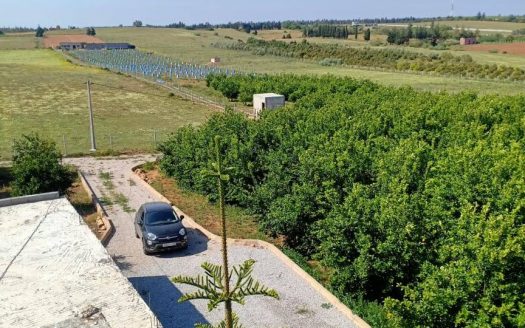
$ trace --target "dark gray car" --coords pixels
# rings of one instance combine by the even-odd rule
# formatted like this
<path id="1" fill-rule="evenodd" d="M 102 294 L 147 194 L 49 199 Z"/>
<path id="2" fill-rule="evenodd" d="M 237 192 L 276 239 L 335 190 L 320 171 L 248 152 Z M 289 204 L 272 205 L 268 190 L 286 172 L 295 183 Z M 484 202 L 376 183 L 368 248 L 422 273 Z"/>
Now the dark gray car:
<path id="1" fill-rule="evenodd" d="M 182 220 L 185 216 L 178 216 L 173 209 L 170 204 L 162 202 L 152 202 L 143 204 L 137 212 L 134 220 L 135 232 L 136 237 L 141 239 L 144 253 L 148 255 L 156 252 L 160 252 L 175 249 L 187 248 L 188 244 L 186 230 L 182 224 Z"/>

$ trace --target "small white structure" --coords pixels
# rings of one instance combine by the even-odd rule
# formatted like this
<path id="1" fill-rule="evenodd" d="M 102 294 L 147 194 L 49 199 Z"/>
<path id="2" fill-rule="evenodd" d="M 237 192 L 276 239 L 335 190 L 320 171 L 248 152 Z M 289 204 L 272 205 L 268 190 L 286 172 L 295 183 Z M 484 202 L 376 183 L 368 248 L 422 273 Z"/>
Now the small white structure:
<path id="1" fill-rule="evenodd" d="M 285 96 L 273 93 L 266 93 L 264 94 L 254 94 L 253 99 L 254 117 L 257 118 L 260 116 L 261 111 L 268 109 L 274 109 L 285 105 Z"/>
<path id="2" fill-rule="evenodd" d="M 210 61 L 213 65 L 214 64 L 220 63 L 220 58 L 218 57 L 212 57 Z"/>

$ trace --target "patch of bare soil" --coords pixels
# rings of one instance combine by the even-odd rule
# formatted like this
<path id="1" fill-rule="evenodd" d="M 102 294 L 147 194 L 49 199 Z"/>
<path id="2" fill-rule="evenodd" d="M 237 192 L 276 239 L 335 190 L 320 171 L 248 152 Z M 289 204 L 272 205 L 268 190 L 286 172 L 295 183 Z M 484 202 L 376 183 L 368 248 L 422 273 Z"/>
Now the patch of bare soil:
<path id="1" fill-rule="evenodd" d="M 473 51 L 490 52 L 494 52 L 511 54 L 516 55 L 525 55 L 525 42 L 516 42 L 514 43 L 488 44 L 483 44 L 469 45 L 464 47 L 465 50 Z"/>
<path id="2" fill-rule="evenodd" d="M 104 41 L 94 36 L 86 35 L 77 35 L 60 35 L 44 36 L 44 48 L 57 48 L 61 42 L 74 42 L 97 43 L 104 43 Z"/>

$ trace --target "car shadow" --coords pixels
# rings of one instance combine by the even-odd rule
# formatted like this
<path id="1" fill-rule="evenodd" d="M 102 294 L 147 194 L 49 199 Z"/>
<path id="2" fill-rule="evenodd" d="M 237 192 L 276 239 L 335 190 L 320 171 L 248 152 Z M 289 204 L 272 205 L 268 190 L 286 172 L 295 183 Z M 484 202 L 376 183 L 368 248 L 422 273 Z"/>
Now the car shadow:
<path id="1" fill-rule="evenodd" d="M 208 238 L 199 231 L 195 229 L 191 228 L 186 228 L 188 235 L 188 249 L 177 250 L 161 253 L 156 254 L 152 255 L 157 257 L 164 258 L 175 258 L 194 255 L 198 254 L 207 250 L 208 248 Z"/>
<path id="2" fill-rule="evenodd" d="M 150 308 L 164 328 L 193 328 L 196 323 L 201 323 L 206 324 L 208 322 L 200 312 L 189 302 L 178 303 L 177 301 L 182 295 L 178 288 L 165 276 L 149 276 L 145 277 L 132 277 L 128 278 L 131 283 L 140 295 L 144 301 Z"/>
<path id="3" fill-rule="evenodd" d="M 118 266 L 120 270 L 125 271 L 130 270 L 133 266 L 133 264 L 128 261 L 127 262 L 127 257 L 124 255 L 113 255 L 111 256 L 116 265 Z"/>

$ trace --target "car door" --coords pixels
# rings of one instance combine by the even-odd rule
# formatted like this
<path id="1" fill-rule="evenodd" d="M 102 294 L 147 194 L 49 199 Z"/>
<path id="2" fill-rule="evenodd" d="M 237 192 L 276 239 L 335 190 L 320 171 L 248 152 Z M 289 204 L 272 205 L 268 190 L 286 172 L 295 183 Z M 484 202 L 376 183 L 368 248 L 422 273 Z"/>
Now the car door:
<path id="1" fill-rule="evenodd" d="M 141 220 L 142 222 L 144 218 L 144 212 L 143 207 L 140 207 L 135 216 L 134 224 L 135 228 L 135 232 L 136 231 L 138 236 L 141 237 L 142 237 L 142 226 L 138 224 Z"/>

